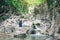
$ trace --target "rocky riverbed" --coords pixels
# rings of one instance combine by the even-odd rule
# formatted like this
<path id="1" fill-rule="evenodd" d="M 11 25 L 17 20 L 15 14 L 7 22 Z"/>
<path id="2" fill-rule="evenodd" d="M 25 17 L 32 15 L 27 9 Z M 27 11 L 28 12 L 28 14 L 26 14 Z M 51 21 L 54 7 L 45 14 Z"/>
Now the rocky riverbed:
<path id="1" fill-rule="evenodd" d="M 0 38 L 3 38 L 2 40 L 4 40 L 4 38 L 7 40 L 9 39 L 9 40 L 28 40 L 29 37 L 30 40 L 39 40 L 40 38 L 39 37 L 37 39 L 35 39 L 35 37 L 32 38 L 32 37 L 30 37 L 28 36 L 28 38 L 27 39 L 23 39 L 23 38 L 21 39 L 18 38 L 16 39 L 16 38 L 10 38 L 8 37 L 9 34 L 11 36 L 15 34 L 17 34 L 17 35 L 23 32 L 26 32 L 27 30 L 31 30 L 33 26 L 32 25 L 34 23 L 37 27 L 40 28 L 40 32 L 41 34 L 45 34 L 46 35 L 46 34 L 49 35 L 51 32 L 50 32 L 51 30 L 48 32 L 46 30 L 49 28 L 50 25 L 48 21 L 46 22 L 45 18 L 44 20 L 38 20 L 36 19 L 33 21 L 28 19 L 25 19 L 24 18 L 22 19 L 22 18 L 20 18 L 20 16 L 12 15 L 10 16 L 10 18 L 7 19 L 0 24 L 0 30 L 1 32 L 0 32 Z M 53 40 L 54 39 L 55 40 L 55 37 L 56 37 L 56 40 L 59 40 L 60 38 L 59 34 L 55 34 L 55 37 L 53 37 L 52 36 L 48 38 L 48 37 L 46 39 L 43 39 L 43 37 L 42 37 L 42 40 Z M 19 24 L 19 21 L 20 19 L 23 21 L 23 27 L 19 27 L 18 23 Z M 6 35 L 7 37 L 5 37 Z M 12 30 L 13 30 L 13 33 Z M 46 23 L 45 23 L 46 22 Z M 45 37 L 46 37 L 46 36 Z"/>

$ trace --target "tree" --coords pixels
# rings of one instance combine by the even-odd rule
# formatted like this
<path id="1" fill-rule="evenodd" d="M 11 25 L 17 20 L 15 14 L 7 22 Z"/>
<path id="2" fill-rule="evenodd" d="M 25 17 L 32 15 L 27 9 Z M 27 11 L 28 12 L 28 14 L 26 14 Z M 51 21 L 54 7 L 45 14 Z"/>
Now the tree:
<path id="1" fill-rule="evenodd" d="M 10 6 L 15 8 L 18 12 L 23 13 L 27 13 L 28 12 L 28 8 L 27 3 L 25 0 L 5 0 L 5 2 L 7 2 Z"/>
<path id="2" fill-rule="evenodd" d="M 50 15 L 51 25 L 50 29 L 52 30 L 52 35 L 54 35 L 55 31 L 55 25 L 54 27 L 55 23 L 55 19 L 54 19 L 56 14 L 55 11 L 56 8 L 60 9 L 59 8 L 60 4 L 59 6 L 60 2 L 59 0 L 46 0 L 47 2 L 48 8 L 50 12 Z M 59 11 L 58 10 L 58 12 L 59 12 Z"/>

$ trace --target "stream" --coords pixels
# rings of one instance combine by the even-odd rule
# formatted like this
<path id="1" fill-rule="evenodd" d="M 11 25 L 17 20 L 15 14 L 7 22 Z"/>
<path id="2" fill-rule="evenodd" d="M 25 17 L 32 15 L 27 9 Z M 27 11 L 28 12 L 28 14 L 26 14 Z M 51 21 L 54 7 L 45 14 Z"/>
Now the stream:
<path id="1" fill-rule="evenodd" d="M 33 35 L 28 35 L 27 37 L 23 38 L 24 37 L 14 38 L 9 37 L 1 38 L 0 39 L 1 40 L 54 40 L 51 36 L 45 35 L 37 35 L 31 34 Z"/>

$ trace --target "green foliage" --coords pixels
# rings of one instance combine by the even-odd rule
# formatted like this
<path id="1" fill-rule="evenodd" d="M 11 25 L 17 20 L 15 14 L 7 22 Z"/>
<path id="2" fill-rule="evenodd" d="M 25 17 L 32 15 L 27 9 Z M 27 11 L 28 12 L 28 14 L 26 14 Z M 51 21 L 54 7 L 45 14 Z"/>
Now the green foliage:
<path id="1" fill-rule="evenodd" d="M 55 8 L 60 6 L 60 0 L 46 0 L 47 2 L 48 8 L 50 12 L 50 19 L 52 20 L 53 15 L 53 11 Z M 57 11 L 60 13 L 60 10 Z"/>
<path id="2" fill-rule="evenodd" d="M 47 0 L 47 3 L 49 11 L 52 12 L 53 8 L 53 6 L 54 0 Z"/>
<path id="3" fill-rule="evenodd" d="M 26 2 L 24 1 L 26 0 L 5 0 L 5 2 L 7 2 L 10 6 L 15 7 L 18 12 L 23 13 L 27 13 L 28 11 L 28 7 Z"/>
<path id="4" fill-rule="evenodd" d="M 5 16 L 1 16 L 0 19 L 3 21 L 7 19 L 8 18 L 10 17 L 6 15 Z"/>
<path id="5" fill-rule="evenodd" d="M 25 0 L 27 1 L 29 5 L 35 5 L 43 3 L 45 0 Z"/>
<path id="6" fill-rule="evenodd" d="M 59 15 L 60 13 L 60 9 L 58 9 Z"/>
<path id="7" fill-rule="evenodd" d="M 60 0 L 56 0 L 56 4 L 55 5 L 56 7 L 60 6 Z"/>
<path id="8" fill-rule="evenodd" d="M 19 11 L 21 13 L 27 13 L 28 11 L 28 7 L 31 3 L 32 5 L 30 6 L 42 3 L 44 0 L 5 0 L 5 2 L 6 2 L 11 6 L 17 9 L 17 11 Z M 33 1 L 33 2 L 32 3 L 32 1 Z"/>
<path id="9" fill-rule="evenodd" d="M 50 20 L 52 20 L 53 14 L 54 13 L 50 13 L 50 17 L 49 15 Z"/>
<path id="10" fill-rule="evenodd" d="M 55 8 L 59 6 L 60 6 L 60 0 L 47 0 L 47 3 L 49 11 L 52 12 L 53 8 Z"/>
<path id="11" fill-rule="evenodd" d="M 49 18 L 51 19 L 49 20 L 52 20 L 53 14 L 53 4 L 54 0 L 45 0 L 47 1 L 47 5 L 50 12 Z"/>
<path id="12" fill-rule="evenodd" d="M 0 7 L 3 5 L 8 5 L 4 0 L 0 0 Z"/>

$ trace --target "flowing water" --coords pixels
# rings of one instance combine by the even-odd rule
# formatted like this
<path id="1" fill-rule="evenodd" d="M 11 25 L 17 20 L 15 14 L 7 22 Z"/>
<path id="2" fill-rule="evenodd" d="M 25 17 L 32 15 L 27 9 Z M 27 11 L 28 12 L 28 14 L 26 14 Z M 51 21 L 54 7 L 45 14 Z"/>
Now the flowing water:
<path id="1" fill-rule="evenodd" d="M 37 35 L 31 34 L 33 35 L 30 35 L 25 38 L 21 37 L 17 38 L 6 37 L 4 38 L 0 38 L 0 40 L 45 40 L 50 37 L 46 35 L 39 35 L 41 36 Z"/>

